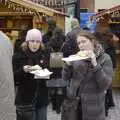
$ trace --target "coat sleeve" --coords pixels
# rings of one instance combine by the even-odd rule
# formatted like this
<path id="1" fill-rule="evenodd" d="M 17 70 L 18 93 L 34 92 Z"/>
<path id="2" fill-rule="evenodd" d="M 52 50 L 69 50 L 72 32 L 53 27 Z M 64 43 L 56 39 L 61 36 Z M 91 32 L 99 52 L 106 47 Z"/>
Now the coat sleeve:
<path id="1" fill-rule="evenodd" d="M 107 54 L 103 57 L 106 57 L 103 59 L 105 59 L 102 65 L 98 64 L 94 69 L 95 77 L 96 77 L 96 81 L 98 85 L 101 90 L 101 91 L 105 91 L 110 85 L 112 83 L 113 73 L 113 69 L 112 62 L 109 56 Z"/>
<path id="2" fill-rule="evenodd" d="M 62 71 L 62 78 L 64 81 L 68 81 L 69 82 L 72 76 L 72 66 L 65 63 Z"/>
<path id="3" fill-rule="evenodd" d="M 29 73 L 25 73 L 23 69 L 23 65 L 21 63 L 21 58 L 17 56 L 19 56 L 19 54 L 15 54 L 14 53 L 12 62 L 13 66 L 13 70 L 14 76 L 15 85 L 17 85 L 21 84 L 21 83 L 23 79 L 21 78 L 28 78 L 33 77 L 31 78 L 35 77 L 33 75 Z"/>

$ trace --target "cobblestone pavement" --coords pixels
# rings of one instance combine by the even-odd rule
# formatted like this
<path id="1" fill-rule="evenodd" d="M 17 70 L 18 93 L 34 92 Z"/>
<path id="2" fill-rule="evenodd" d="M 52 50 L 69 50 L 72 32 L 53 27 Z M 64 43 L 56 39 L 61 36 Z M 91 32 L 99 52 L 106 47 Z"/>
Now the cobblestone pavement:
<path id="1" fill-rule="evenodd" d="M 61 120 L 61 114 L 56 114 L 56 112 L 54 111 L 52 111 L 51 106 L 52 105 L 48 106 L 48 120 Z"/>
<path id="2" fill-rule="evenodd" d="M 110 109 L 109 114 L 109 116 L 105 119 L 108 120 L 120 120 L 120 90 L 116 90 L 113 92 L 115 104 L 116 106 L 115 107 Z M 48 109 L 48 120 L 61 120 L 61 115 L 60 114 L 56 114 L 55 112 L 51 110 L 51 106 L 49 106 Z"/>
<path id="3" fill-rule="evenodd" d="M 109 114 L 109 115 L 106 120 L 120 120 L 120 90 L 115 90 L 114 93 L 114 98 L 115 104 L 116 106 L 114 108 L 110 109 Z"/>

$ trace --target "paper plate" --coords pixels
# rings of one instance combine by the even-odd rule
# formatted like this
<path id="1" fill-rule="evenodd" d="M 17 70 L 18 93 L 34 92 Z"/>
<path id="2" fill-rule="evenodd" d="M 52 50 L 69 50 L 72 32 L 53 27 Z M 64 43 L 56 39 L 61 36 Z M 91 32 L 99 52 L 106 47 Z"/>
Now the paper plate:
<path id="1" fill-rule="evenodd" d="M 68 62 L 71 61 L 76 61 L 86 59 L 88 59 L 88 57 L 82 57 L 73 55 L 65 58 L 62 58 L 62 60 L 67 62 L 68 60 Z"/>

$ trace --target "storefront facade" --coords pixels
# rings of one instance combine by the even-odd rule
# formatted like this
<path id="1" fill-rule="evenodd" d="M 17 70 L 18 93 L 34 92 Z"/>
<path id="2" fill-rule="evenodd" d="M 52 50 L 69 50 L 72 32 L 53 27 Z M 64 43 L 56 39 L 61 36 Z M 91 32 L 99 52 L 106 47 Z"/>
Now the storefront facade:
<path id="1" fill-rule="evenodd" d="M 3 6 L 1 7 L 0 8 L 0 30 L 7 32 L 13 30 L 11 31 L 16 31 L 16 34 L 22 30 L 33 28 L 38 28 L 44 30 L 44 33 L 47 29 L 47 20 L 50 19 L 54 19 L 59 27 L 63 29 L 64 32 L 65 26 L 65 14 L 61 12 L 55 10 L 36 3 L 30 1 L 20 0 L 3 0 L 1 1 L 0 2 L 0 6 Z"/>

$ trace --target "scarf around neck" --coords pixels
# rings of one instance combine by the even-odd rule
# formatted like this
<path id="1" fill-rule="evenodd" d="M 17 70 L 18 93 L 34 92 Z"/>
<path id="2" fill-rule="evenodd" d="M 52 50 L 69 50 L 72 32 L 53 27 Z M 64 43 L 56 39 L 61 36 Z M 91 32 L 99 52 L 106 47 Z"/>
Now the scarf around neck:
<path id="1" fill-rule="evenodd" d="M 95 47 L 94 52 L 96 56 L 96 58 L 97 58 L 103 54 L 104 52 L 104 50 L 101 44 L 97 43 L 96 43 Z"/>
<path id="2" fill-rule="evenodd" d="M 43 51 L 39 49 L 38 51 L 34 53 L 35 52 L 32 52 L 28 49 L 25 53 L 28 59 L 28 64 L 30 65 L 34 65 L 39 64 L 39 59 L 41 56 L 42 52 Z"/>

